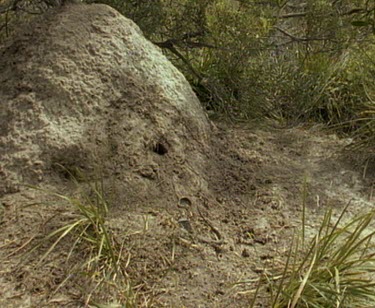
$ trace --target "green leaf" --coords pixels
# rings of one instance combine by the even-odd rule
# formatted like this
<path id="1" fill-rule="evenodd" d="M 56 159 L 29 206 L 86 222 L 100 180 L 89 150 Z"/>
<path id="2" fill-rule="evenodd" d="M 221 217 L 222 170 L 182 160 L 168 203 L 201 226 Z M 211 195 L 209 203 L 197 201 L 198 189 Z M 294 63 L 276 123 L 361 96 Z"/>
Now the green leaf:
<path id="1" fill-rule="evenodd" d="M 370 22 L 368 21 L 354 21 L 350 23 L 353 24 L 351 25 L 358 27 L 362 27 L 369 26 L 370 24 Z"/>

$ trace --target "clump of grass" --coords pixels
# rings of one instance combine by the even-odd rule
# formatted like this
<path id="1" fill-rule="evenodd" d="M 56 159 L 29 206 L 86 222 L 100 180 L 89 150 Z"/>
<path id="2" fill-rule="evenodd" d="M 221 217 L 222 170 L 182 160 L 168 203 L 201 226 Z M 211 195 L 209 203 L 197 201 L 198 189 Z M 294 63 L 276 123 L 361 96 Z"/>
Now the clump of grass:
<path id="1" fill-rule="evenodd" d="M 375 99 L 372 99 L 368 93 L 368 102 L 364 104 L 363 110 L 359 115 L 356 121 L 358 128 L 354 134 L 354 143 L 346 148 L 350 150 L 364 154 L 365 158 L 369 159 L 375 159 Z"/>
<path id="2" fill-rule="evenodd" d="M 269 292 L 269 307 L 276 308 L 298 308 L 307 307 L 322 308 L 333 307 L 337 308 L 350 307 L 375 307 L 375 284 L 374 280 L 375 268 L 375 247 L 373 241 L 375 232 L 371 227 L 374 221 L 375 211 L 359 215 L 344 221 L 344 217 L 349 205 L 344 208 L 338 219 L 334 222 L 332 209 L 327 211 L 317 232 L 309 241 L 305 241 L 305 246 L 301 245 L 304 241 L 304 234 L 297 231 L 283 268 L 275 273 L 271 274 L 267 272 L 259 280 L 251 306 L 255 308 L 256 298 L 264 291 Z"/>
<path id="3" fill-rule="evenodd" d="M 375 284 L 372 276 L 375 271 L 375 257 L 373 239 L 375 231 L 371 231 L 370 226 L 373 221 L 375 213 L 374 211 L 354 217 L 347 222 L 342 223 L 344 215 L 347 211 L 347 206 L 333 225 L 332 210 L 327 211 L 316 235 L 311 239 L 306 251 L 301 253 L 295 248 L 289 255 L 283 275 L 279 283 L 272 286 L 272 307 L 349 307 L 373 307 L 375 303 Z"/>
<path id="4" fill-rule="evenodd" d="M 69 237 L 69 241 L 73 241 L 73 243 L 67 257 L 68 261 L 74 251 L 82 251 L 86 252 L 84 260 L 75 270 L 84 274 L 95 284 L 87 298 L 86 303 L 87 305 L 93 293 L 101 286 L 106 283 L 113 286 L 121 281 L 122 287 L 126 292 L 125 299 L 127 307 L 135 307 L 135 296 L 131 291 L 130 283 L 126 271 L 130 258 L 123 255 L 123 244 L 120 244 L 113 233 L 109 229 L 106 220 L 108 212 L 108 204 L 106 199 L 104 186 L 102 181 L 90 184 L 88 180 L 80 171 L 75 171 L 79 174 L 80 182 L 83 178 L 89 186 L 91 193 L 81 193 L 78 197 L 74 197 L 50 191 L 46 192 L 65 201 L 71 205 L 75 213 L 72 219 L 59 228 L 46 235 L 38 244 L 33 247 L 31 251 L 34 251 L 43 246 L 50 245 L 47 251 L 43 254 L 38 263 L 39 266 L 56 248 L 62 240 Z M 72 173 L 66 170 L 71 176 L 71 177 L 78 187 L 78 180 Z M 58 288 L 59 289 L 69 278 L 70 274 Z M 43 190 L 36 187 L 34 188 L 38 190 Z"/>

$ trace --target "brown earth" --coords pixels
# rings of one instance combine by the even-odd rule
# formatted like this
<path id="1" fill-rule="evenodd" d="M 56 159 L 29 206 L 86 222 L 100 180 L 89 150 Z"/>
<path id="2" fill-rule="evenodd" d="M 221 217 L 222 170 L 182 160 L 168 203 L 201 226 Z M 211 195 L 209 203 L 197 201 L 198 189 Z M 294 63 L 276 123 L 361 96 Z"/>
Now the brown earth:
<path id="1" fill-rule="evenodd" d="M 273 125 L 238 125 L 213 123 L 207 118 L 185 79 L 168 61 L 157 48 L 145 40 L 137 26 L 106 6 L 91 6 L 74 5 L 64 7 L 24 30 L 15 39 L 0 48 L 1 111 L 0 116 L 0 180 L 1 205 L 0 238 L 0 307 L 82 307 L 95 304 L 124 303 L 129 291 L 111 286 L 96 288 L 81 269 L 87 258 L 87 246 L 75 251 L 67 258 L 75 239 L 67 237 L 38 265 L 39 260 L 48 249 L 48 243 L 31 252 L 31 248 L 46 235 L 76 218 L 75 209 L 52 192 L 76 197 L 91 193 L 86 181 L 103 180 L 104 196 L 110 205 L 106 226 L 123 246 L 127 274 L 137 295 L 137 307 L 247 307 L 261 271 L 282 263 L 289 248 L 293 232 L 300 224 L 303 190 L 307 191 L 308 232 L 313 234 L 324 210 L 334 207 L 338 211 L 350 201 L 353 214 L 374 205 L 372 168 L 363 168 L 345 155 L 344 147 L 351 143 L 319 127 L 278 128 Z M 76 167 L 81 169 L 86 179 L 79 178 Z M 21 185 L 26 183 L 37 185 L 41 190 Z M 260 300 L 258 307 L 267 307 L 267 300 Z M 251 281 L 247 284 L 235 284 L 242 281 Z"/>
<path id="2" fill-rule="evenodd" d="M 246 307 L 251 297 L 246 291 L 255 289 L 255 284 L 234 287 L 237 281 L 256 279 L 263 270 L 283 260 L 289 248 L 293 230 L 300 225 L 303 184 L 306 178 L 308 185 L 308 225 L 311 232 L 316 228 L 323 211 L 331 207 L 339 209 L 351 199 L 351 212 L 356 213 L 374 205 L 374 197 L 369 185 L 369 179 L 362 179 L 362 173 L 348 163 L 341 151 L 348 141 L 313 128 L 277 129 L 273 128 L 261 129 L 226 126 L 219 130 L 218 136 L 213 137 L 220 150 L 216 154 L 224 166 L 231 166 L 218 175 L 216 161 L 207 170 L 207 176 L 213 179 L 213 187 L 217 187 L 216 197 L 188 196 L 193 201 L 184 208 L 180 205 L 178 193 L 171 204 L 157 203 L 152 193 L 144 196 L 144 207 L 124 207 L 114 204 L 107 222 L 111 229 L 119 238 L 126 240 L 131 257 L 128 271 L 139 291 L 139 296 L 147 307 L 147 299 L 153 299 L 154 307 Z M 73 212 L 64 203 L 52 201 L 50 196 L 34 190 L 27 190 L 6 196 L 1 200 L 5 209 L 2 223 L 1 276 L 1 307 L 81 307 L 89 291 L 78 277 L 73 278 L 55 293 L 54 291 L 67 274 L 76 260 L 65 262 L 69 243 L 61 244 L 42 266 L 34 267 L 39 255 L 25 263 L 21 257 L 28 242 L 68 220 Z M 114 299 L 99 291 L 95 295 L 95 301 L 103 303 Z M 67 194 L 74 194 L 77 190 L 67 183 L 59 191 Z M 185 218 L 192 227 L 189 233 L 183 226 L 180 218 Z M 146 220 L 149 227 L 143 228 Z"/>

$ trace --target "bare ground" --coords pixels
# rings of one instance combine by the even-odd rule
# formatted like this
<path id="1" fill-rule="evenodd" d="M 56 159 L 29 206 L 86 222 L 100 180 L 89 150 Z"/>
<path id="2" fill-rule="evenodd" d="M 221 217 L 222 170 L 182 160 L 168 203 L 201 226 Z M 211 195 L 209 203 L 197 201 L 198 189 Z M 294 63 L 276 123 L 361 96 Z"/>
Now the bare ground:
<path id="1" fill-rule="evenodd" d="M 208 183 L 211 196 L 198 191 L 195 195 L 181 196 L 179 187 L 168 187 L 176 192 L 174 200 L 166 200 L 153 193 L 164 194 L 157 188 L 166 189 L 162 184 L 163 178 L 152 179 L 154 187 L 132 206 L 130 201 L 126 206 L 116 202 L 118 194 L 132 198 L 131 192 L 117 191 L 116 178 L 105 178 L 106 193 L 111 205 L 108 220 L 109 229 L 124 243 L 124 255 L 129 256 L 127 270 L 138 299 L 137 307 L 245 307 L 249 305 L 255 284 L 235 285 L 238 281 L 251 280 L 256 281 L 261 272 L 273 266 L 281 264 L 290 246 L 293 230 L 300 225 L 303 189 L 308 192 L 307 207 L 309 232 L 313 232 L 326 209 L 332 207 L 338 211 L 351 200 L 350 212 L 354 214 L 374 205 L 374 185 L 373 170 L 356 165 L 353 158 L 348 158 L 343 150 L 350 140 L 340 138 L 318 127 L 280 128 L 271 127 L 259 128 L 228 125 L 221 125 L 212 138 L 212 151 L 202 183 L 192 183 L 197 186 Z M 48 193 L 26 188 L 20 192 L 6 195 L 1 199 L 2 209 L 0 244 L 0 307 L 83 307 L 87 303 L 107 303 L 124 300 L 128 294 L 125 289 L 99 288 L 88 298 L 94 287 L 76 267 L 85 257 L 84 252 L 74 252 L 68 262 L 66 258 L 72 244 L 70 239 L 64 240 L 41 264 L 36 265 L 48 247 L 42 247 L 30 254 L 24 255 L 43 236 L 72 219 L 74 210 L 65 203 Z M 69 179 L 60 178 L 43 189 L 55 190 L 59 186 L 59 194 L 78 195 L 83 186 L 77 187 Z"/>

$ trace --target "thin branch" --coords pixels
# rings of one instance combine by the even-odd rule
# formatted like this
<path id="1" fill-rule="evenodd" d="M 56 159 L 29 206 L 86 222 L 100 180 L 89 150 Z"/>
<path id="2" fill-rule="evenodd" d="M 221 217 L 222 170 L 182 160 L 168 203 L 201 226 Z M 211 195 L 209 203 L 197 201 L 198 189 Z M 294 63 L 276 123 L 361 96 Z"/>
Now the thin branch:
<path id="1" fill-rule="evenodd" d="M 168 41 L 157 43 L 153 43 L 161 48 L 165 48 L 169 50 L 174 54 L 188 67 L 192 74 L 198 78 L 198 80 L 201 80 L 202 79 L 202 75 L 197 71 L 194 68 L 188 60 L 176 49 L 175 44 L 173 41 L 174 40 L 166 40 Z"/>
<path id="2" fill-rule="evenodd" d="M 277 26 L 274 26 L 275 29 L 282 33 L 286 36 L 290 38 L 294 41 L 300 42 L 317 41 L 325 41 L 331 39 L 326 37 L 320 38 L 314 38 L 298 37 Z"/>
<path id="3" fill-rule="evenodd" d="M 279 16 L 277 16 L 277 17 L 285 19 L 290 18 L 300 17 L 304 17 L 308 14 L 305 12 L 299 12 L 295 13 L 292 13 L 286 14 Z"/>
<path id="4" fill-rule="evenodd" d="M 278 16 L 274 16 L 276 17 L 284 19 L 293 18 L 304 17 L 308 15 L 310 13 L 308 12 L 294 12 L 296 13 L 291 13 L 285 14 Z M 370 10 L 359 8 L 355 8 L 348 11 L 339 14 L 339 16 L 347 16 L 355 14 L 365 13 L 369 11 Z"/>
<path id="5" fill-rule="evenodd" d="M 290 38 L 295 41 L 307 41 L 307 39 L 305 38 L 301 38 L 293 35 L 284 30 L 277 26 L 274 26 L 274 28 L 286 36 Z"/>
<path id="6" fill-rule="evenodd" d="M 355 8 L 341 14 L 339 15 L 344 16 L 351 15 L 361 13 L 363 13 L 367 11 L 366 9 L 356 8 Z"/>

